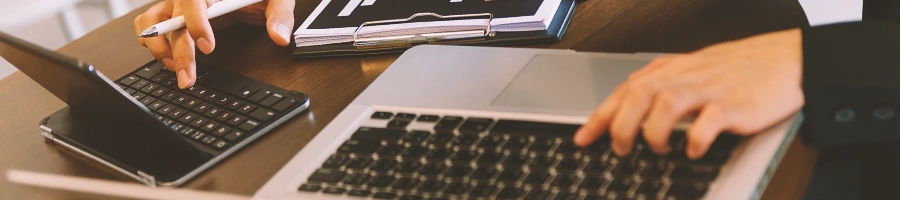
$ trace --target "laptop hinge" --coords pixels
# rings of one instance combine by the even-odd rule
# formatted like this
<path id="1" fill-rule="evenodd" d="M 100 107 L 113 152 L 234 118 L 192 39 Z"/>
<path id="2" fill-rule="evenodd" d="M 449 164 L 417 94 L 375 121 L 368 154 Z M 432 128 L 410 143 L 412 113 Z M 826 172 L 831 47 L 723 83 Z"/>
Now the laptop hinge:
<path id="1" fill-rule="evenodd" d="M 52 130 L 53 129 L 46 126 L 42 125 L 40 127 L 41 131 L 40 134 L 44 136 L 46 138 L 50 139 L 52 141 L 54 138 L 52 134 L 51 135 Z"/>
<path id="2" fill-rule="evenodd" d="M 141 171 L 137 171 L 137 175 L 140 176 L 141 182 L 143 182 L 149 186 L 152 187 L 156 187 L 157 185 L 157 183 L 154 176 L 149 175 Z"/>

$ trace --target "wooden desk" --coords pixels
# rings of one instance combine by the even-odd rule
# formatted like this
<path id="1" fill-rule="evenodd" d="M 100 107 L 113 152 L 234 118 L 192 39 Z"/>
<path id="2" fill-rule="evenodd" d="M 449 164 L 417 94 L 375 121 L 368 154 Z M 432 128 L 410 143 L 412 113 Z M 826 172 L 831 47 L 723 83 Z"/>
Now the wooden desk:
<path id="1" fill-rule="evenodd" d="M 310 59 L 291 59 L 290 54 L 292 48 L 274 46 L 261 27 L 235 27 L 217 32 L 217 48 L 213 54 L 198 59 L 284 88 L 306 92 L 313 102 L 310 110 L 286 123 L 187 184 L 187 188 L 251 195 L 261 186 L 397 58 L 399 54 L 357 57 Z M 796 1 L 772 0 L 589 0 L 579 5 L 564 40 L 557 43 L 533 45 L 529 47 L 615 52 L 686 52 L 711 44 L 776 30 L 808 26 L 805 15 Z M 18 71 L 0 81 L 0 139 L 0 170 L 21 169 L 60 174 L 132 182 L 129 178 L 45 141 L 39 134 L 38 121 L 66 105 Z M 144 7 L 109 23 L 56 51 L 93 64 L 110 78 L 117 78 L 151 60 L 150 54 L 138 44 L 132 26 L 132 20 Z M 798 199 L 802 194 L 809 176 L 815 153 L 795 141 L 764 195 L 764 199 Z M 62 199 L 105 198 L 86 194 L 79 194 L 10 184 L 0 180 L 0 199 Z M 303 0 L 298 3 L 295 13 L 298 25 L 308 15 L 319 1 Z"/>

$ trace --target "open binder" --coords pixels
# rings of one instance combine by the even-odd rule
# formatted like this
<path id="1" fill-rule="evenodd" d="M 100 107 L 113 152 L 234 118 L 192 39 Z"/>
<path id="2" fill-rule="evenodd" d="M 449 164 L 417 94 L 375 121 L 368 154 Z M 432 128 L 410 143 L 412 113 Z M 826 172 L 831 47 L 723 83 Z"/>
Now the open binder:
<path id="1" fill-rule="evenodd" d="M 294 57 L 300 58 L 311 57 L 321 57 L 399 53 L 419 44 L 442 44 L 465 45 L 500 46 L 549 42 L 559 41 L 563 35 L 575 9 L 577 2 L 573 0 L 562 0 L 547 30 L 515 32 L 492 32 L 490 23 L 494 16 L 489 13 L 480 13 L 460 15 L 450 15 L 446 16 L 435 13 L 418 13 L 408 18 L 365 22 L 358 27 L 354 33 L 352 42 L 311 46 L 296 47 L 293 53 Z M 420 17 L 434 17 L 440 20 L 450 20 L 464 18 L 484 18 L 487 22 L 483 29 L 452 32 L 439 32 L 423 34 L 383 37 L 360 37 L 361 30 L 368 26 L 409 22 Z"/>

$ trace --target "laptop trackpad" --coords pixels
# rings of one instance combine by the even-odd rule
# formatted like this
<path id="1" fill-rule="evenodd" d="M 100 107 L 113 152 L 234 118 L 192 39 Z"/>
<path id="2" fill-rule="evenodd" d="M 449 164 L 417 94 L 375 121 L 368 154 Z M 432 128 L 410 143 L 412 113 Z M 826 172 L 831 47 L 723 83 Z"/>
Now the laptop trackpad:
<path id="1" fill-rule="evenodd" d="M 506 107 L 517 107 L 559 110 L 593 110 L 621 83 L 633 72 L 649 63 L 653 57 L 621 55 L 621 57 L 606 55 L 537 55 L 522 69 L 516 77 L 495 100 L 491 105 Z"/>

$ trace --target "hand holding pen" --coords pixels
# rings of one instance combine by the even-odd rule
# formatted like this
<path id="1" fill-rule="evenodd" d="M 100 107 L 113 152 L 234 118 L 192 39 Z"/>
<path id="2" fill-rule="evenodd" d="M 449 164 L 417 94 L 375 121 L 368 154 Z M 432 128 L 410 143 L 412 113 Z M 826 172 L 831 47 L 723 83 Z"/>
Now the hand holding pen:
<path id="1" fill-rule="evenodd" d="M 222 1 L 212 0 L 165 0 L 154 5 L 134 19 L 135 31 L 141 44 L 149 49 L 152 55 L 170 70 L 176 72 L 179 88 L 186 88 L 192 86 L 196 81 L 195 47 L 205 54 L 211 53 L 215 48 L 215 39 L 212 28 L 224 28 L 239 23 L 261 26 L 265 25 L 271 39 L 280 46 L 285 46 L 290 43 L 291 33 L 294 22 L 293 15 L 295 0 L 226 0 Z M 170 30 L 169 37 L 165 37 L 166 31 Z"/>

